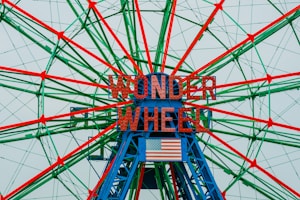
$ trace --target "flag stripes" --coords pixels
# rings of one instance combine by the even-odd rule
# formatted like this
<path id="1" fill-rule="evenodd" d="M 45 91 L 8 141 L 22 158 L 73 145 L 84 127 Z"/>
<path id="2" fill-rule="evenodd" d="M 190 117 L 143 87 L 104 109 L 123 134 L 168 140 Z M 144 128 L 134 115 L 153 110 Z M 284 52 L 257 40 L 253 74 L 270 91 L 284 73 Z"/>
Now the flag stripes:
<path id="1" fill-rule="evenodd" d="M 182 161 L 182 148 L 181 139 L 176 138 L 168 139 L 163 138 L 161 139 L 146 139 L 146 161 Z"/>

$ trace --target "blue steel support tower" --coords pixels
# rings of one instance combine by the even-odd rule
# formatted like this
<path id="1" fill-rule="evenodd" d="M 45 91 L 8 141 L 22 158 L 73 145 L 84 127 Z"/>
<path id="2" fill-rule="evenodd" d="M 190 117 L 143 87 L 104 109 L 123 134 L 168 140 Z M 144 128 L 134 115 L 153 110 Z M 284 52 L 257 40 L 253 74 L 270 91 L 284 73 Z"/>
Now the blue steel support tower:
<path id="1" fill-rule="evenodd" d="M 184 199 L 189 200 L 193 199 L 202 200 L 222 200 L 223 198 L 205 159 L 204 155 L 195 136 L 197 132 L 193 131 L 191 133 L 179 132 L 179 109 L 183 107 L 182 103 L 182 99 L 175 100 L 171 100 L 167 93 L 165 99 L 155 98 L 151 98 L 151 92 L 149 92 L 147 97 L 143 99 L 134 99 L 133 116 L 134 117 L 134 109 L 140 106 L 139 118 L 136 132 L 128 129 L 122 132 L 115 148 L 116 152 L 111 154 L 110 162 L 114 160 L 111 168 L 105 180 L 98 190 L 95 199 L 100 200 L 114 199 L 122 200 L 126 198 L 127 192 L 131 189 L 130 185 L 133 183 L 135 175 L 138 173 L 138 166 L 146 162 L 153 162 L 157 172 L 156 183 L 165 191 L 166 199 Z M 164 158 L 160 159 L 156 157 L 148 157 L 147 153 L 148 145 L 162 140 L 176 141 L 180 141 L 180 149 L 181 153 L 175 159 L 171 158 Z M 166 123 L 167 128 L 174 128 L 174 132 L 165 132 L 161 131 L 161 127 L 157 130 L 154 117 L 158 117 L 158 121 L 162 120 L 162 108 L 170 107 L 175 109 L 171 112 L 164 112 L 165 116 L 173 119 Z M 165 80 L 165 87 L 169 87 L 168 81 L 169 76 L 162 73 L 154 73 L 146 76 L 148 83 L 148 91 L 152 91 L 151 85 L 151 76 L 155 76 L 161 85 L 163 75 Z M 157 164 L 166 162 L 171 164 L 174 179 L 172 179 L 164 173 L 164 169 Z M 174 192 L 169 192 L 169 188 L 166 182 L 175 182 L 173 184 L 178 194 L 174 196 Z M 139 81 L 138 86 L 139 94 L 144 94 L 144 81 Z M 144 131 L 145 117 L 145 111 L 149 118 L 147 122 L 148 130 Z M 173 86 L 174 95 L 178 90 L 178 84 L 174 79 Z M 184 122 L 183 126 L 195 130 L 190 122 Z M 203 114 L 203 109 L 200 113 Z"/>

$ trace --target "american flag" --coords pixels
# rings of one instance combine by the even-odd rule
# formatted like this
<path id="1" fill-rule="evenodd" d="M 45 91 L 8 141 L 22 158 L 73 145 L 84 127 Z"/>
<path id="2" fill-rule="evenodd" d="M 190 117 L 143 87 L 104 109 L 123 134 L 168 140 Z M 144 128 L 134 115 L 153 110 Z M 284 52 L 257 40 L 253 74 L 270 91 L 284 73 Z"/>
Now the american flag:
<path id="1" fill-rule="evenodd" d="M 146 139 L 146 161 L 182 161 L 182 148 L 181 139 L 174 138 L 166 139 L 168 138 L 163 138 L 161 139 Z"/>

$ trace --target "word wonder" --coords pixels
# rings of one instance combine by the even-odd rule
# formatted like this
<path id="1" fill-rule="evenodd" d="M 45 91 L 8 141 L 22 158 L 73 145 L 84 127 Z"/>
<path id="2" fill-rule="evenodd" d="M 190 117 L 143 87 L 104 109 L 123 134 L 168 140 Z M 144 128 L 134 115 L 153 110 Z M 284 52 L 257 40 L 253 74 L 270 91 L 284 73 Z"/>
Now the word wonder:
<path id="1" fill-rule="evenodd" d="M 187 99 L 194 100 L 207 99 L 207 92 L 208 92 L 212 100 L 217 100 L 214 92 L 216 87 L 216 78 L 213 76 L 204 76 L 200 77 L 198 76 L 186 77 L 185 81 L 183 81 L 183 78 L 179 76 L 160 76 L 159 80 L 157 75 L 154 74 L 149 77 L 140 75 L 135 77 L 135 79 L 128 75 L 118 76 L 116 85 L 114 82 L 113 76 L 109 74 L 109 78 L 111 93 L 113 98 L 118 98 L 118 94 L 121 93 L 123 98 L 128 98 L 129 93 L 133 93 L 136 99 L 144 99 L 149 97 L 152 99 L 165 99 L 176 100 L 181 99 L 185 94 Z M 192 85 L 192 81 L 201 82 L 201 87 L 197 87 L 196 85 Z M 198 95 L 192 95 L 198 91 L 202 91 L 202 96 Z M 183 90 L 183 85 L 186 85 L 186 90 Z M 133 85 L 133 88 L 130 87 Z M 150 91 L 148 91 L 150 87 Z"/>

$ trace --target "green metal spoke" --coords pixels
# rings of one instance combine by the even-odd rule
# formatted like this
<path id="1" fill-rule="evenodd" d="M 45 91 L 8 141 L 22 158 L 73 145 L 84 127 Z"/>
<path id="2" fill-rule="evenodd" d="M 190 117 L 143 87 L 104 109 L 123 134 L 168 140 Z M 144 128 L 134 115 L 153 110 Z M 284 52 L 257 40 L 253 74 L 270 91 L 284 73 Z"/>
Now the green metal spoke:
<path id="1" fill-rule="evenodd" d="M 97 75 L 97 77 L 100 77 L 100 72 L 95 70 L 82 56 L 76 49 L 69 45 L 68 44 L 63 44 L 57 48 L 57 50 L 55 53 L 55 57 L 57 58 L 77 73 L 81 75 L 86 79 L 92 82 L 94 82 L 93 78 L 92 78 L 81 71 L 83 70 L 79 69 L 82 67 L 86 68 Z M 49 46 L 45 46 L 44 44 L 41 44 L 39 40 L 33 38 L 30 33 L 28 33 L 31 32 L 39 37 L 41 37 L 42 40 L 47 41 L 52 45 L 56 45 L 45 36 L 28 23 L 23 20 L 25 19 L 19 19 L 24 23 L 29 26 L 27 27 L 21 28 L 21 26 L 16 21 L 12 23 L 12 19 L 7 17 L 4 17 L 6 18 L 2 19 L 15 28 L 20 32 L 26 37 L 31 40 L 36 44 L 48 52 L 52 54 L 53 52 Z M 71 50 L 72 52 L 69 52 L 67 51 L 65 47 L 67 45 Z M 78 67 L 74 67 L 71 63 L 78 63 Z M 76 33 L 73 35 L 75 36 L 78 34 L 83 30 L 81 29 Z M 65 55 L 63 56 L 59 55 L 59 53 Z M 77 56 L 72 55 L 73 52 Z M 25 32 L 27 30 L 30 32 Z"/>
<path id="2" fill-rule="evenodd" d="M 166 38 L 166 34 L 169 26 L 168 26 L 171 14 L 173 1 L 167 0 L 165 5 L 163 18 L 162 21 L 159 37 L 157 45 L 156 53 L 154 61 L 156 63 L 162 63 L 162 58 L 164 54 L 164 53 L 168 53 L 166 52 L 164 52 L 164 46 Z M 155 73 L 157 70 L 157 68 L 155 68 Z"/>
<path id="3" fill-rule="evenodd" d="M 87 158 L 87 156 L 96 151 L 100 148 L 105 144 L 109 143 L 115 136 L 116 132 L 112 132 L 111 134 L 110 132 L 110 137 L 104 137 L 104 138 L 97 141 L 97 142 L 82 150 L 80 154 L 76 154 L 65 162 L 64 166 L 59 165 L 57 168 L 50 172 L 45 175 L 36 181 L 34 183 L 27 186 L 26 189 L 14 196 L 14 198 L 19 199 L 23 197 L 24 197 L 32 192 L 36 189 L 42 186 L 53 179 L 54 178 L 58 178 L 59 180 L 59 175 L 63 173 L 74 165 Z"/>
<path id="4" fill-rule="evenodd" d="M 214 102 L 210 102 L 206 105 L 212 106 L 237 101 L 243 101 L 248 99 L 259 98 L 266 96 L 270 93 L 272 96 L 272 94 L 295 90 L 297 91 L 300 87 L 300 83 L 298 79 L 288 79 L 290 80 L 281 81 L 267 85 L 252 85 L 249 87 L 253 90 L 256 90 L 256 92 L 252 94 L 241 95 L 241 94 L 245 94 L 246 91 L 248 91 L 248 85 L 241 85 L 228 89 L 222 90 L 224 91 L 217 92 L 216 96 L 220 98 L 226 97 L 226 100 L 218 100 Z"/>
<path id="5" fill-rule="evenodd" d="M 123 18 L 124 26 L 124 27 L 126 31 L 127 41 L 129 45 L 129 48 L 130 54 L 141 68 L 142 64 L 139 60 L 145 60 L 145 59 L 142 53 L 138 40 L 136 32 L 137 28 L 137 21 L 135 13 L 133 11 L 133 0 L 132 2 L 125 0 L 121 0 L 122 9 L 121 10 Z M 137 74 L 136 70 L 134 68 L 134 73 L 132 74 Z M 145 61 L 146 65 L 147 61 Z"/>
<path id="6" fill-rule="evenodd" d="M 231 127 L 232 130 L 212 129 L 210 129 L 214 132 L 227 135 L 230 135 L 240 139 L 243 138 L 247 139 L 251 141 L 262 141 L 280 145 L 293 147 L 298 148 L 299 148 L 300 142 L 298 142 L 299 138 L 299 135 L 290 133 L 288 132 L 284 132 L 276 130 L 267 129 L 267 126 L 261 128 L 253 126 L 252 126 L 250 121 L 244 121 L 244 123 L 240 122 L 243 120 L 238 121 L 229 119 L 224 120 L 220 119 L 215 119 L 214 121 L 219 124 L 221 125 L 223 124 L 227 126 L 225 127 Z M 239 127 L 243 128 L 247 128 L 249 130 L 253 130 L 255 134 L 247 134 L 242 132 L 242 133 L 236 131 Z M 269 136 L 262 137 L 260 134 L 264 134 L 264 133 Z"/>
<path id="7" fill-rule="evenodd" d="M 199 141 L 203 143 L 208 146 L 210 150 L 214 155 L 218 157 L 218 159 L 214 159 L 210 156 L 206 154 L 206 159 L 221 168 L 227 174 L 232 176 L 232 183 L 227 187 L 225 191 L 230 190 L 231 187 L 238 183 L 241 183 L 247 187 L 251 187 L 254 190 L 259 192 L 267 198 L 276 199 L 281 198 L 285 198 L 285 195 L 288 195 L 292 200 L 296 198 L 292 196 L 286 191 L 276 189 L 272 184 L 250 171 L 247 167 L 243 166 L 243 160 L 241 163 L 237 161 L 236 156 L 224 149 L 218 146 L 212 144 L 199 138 Z M 254 184 L 250 177 L 255 179 L 263 185 Z M 239 175 L 234 169 L 241 168 L 243 173 Z M 276 197 L 273 196 L 276 195 Z"/>

